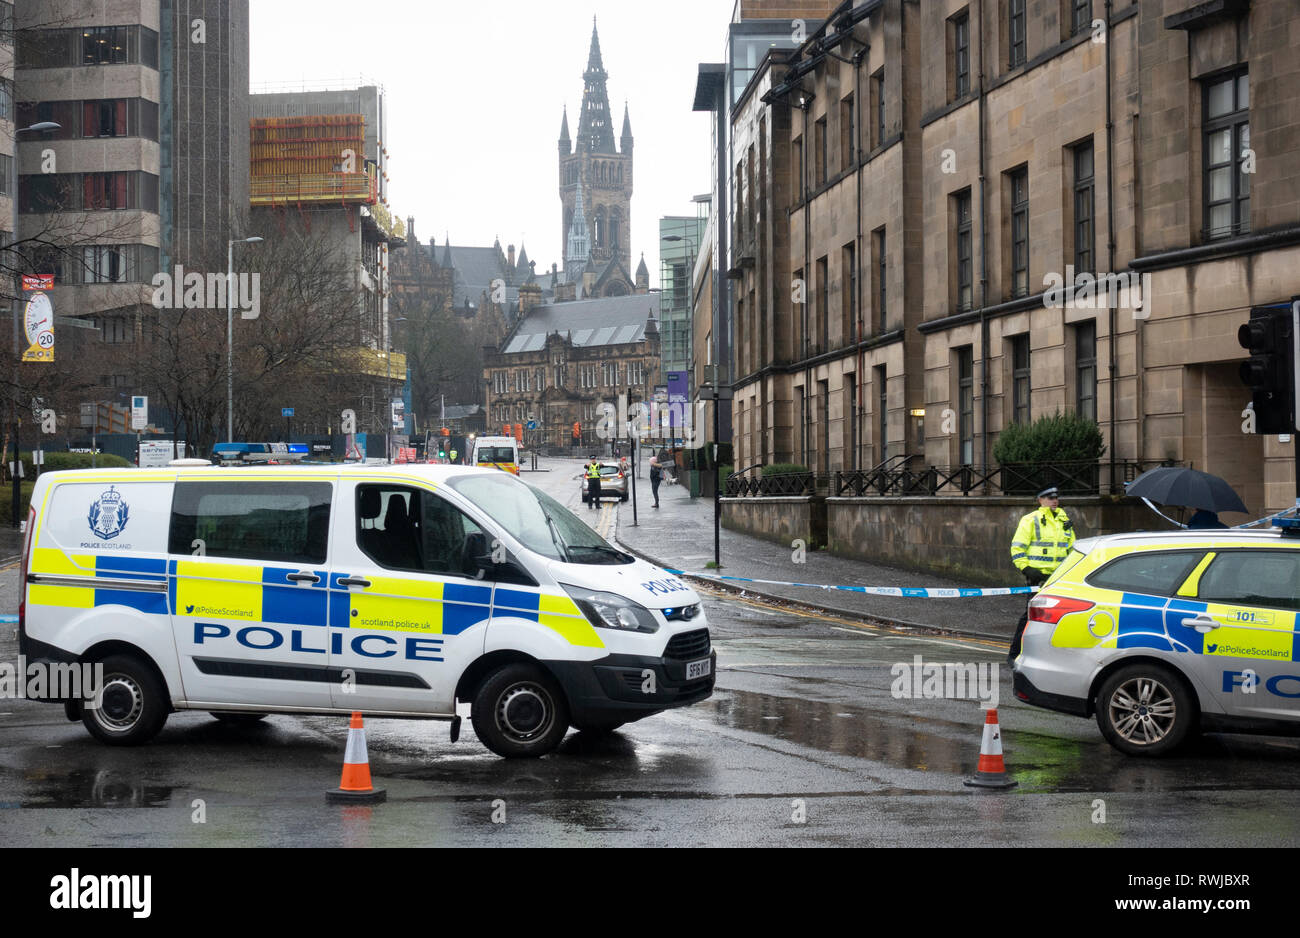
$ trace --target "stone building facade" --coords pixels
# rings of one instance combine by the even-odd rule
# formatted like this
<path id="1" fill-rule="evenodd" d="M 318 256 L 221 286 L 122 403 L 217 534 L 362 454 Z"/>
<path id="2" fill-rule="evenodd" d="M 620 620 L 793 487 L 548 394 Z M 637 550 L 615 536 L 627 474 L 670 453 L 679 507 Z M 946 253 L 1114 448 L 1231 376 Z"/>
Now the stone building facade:
<path id="1" fill-rule="evenodd" d="M 566 454 L 575 446 L 608 453 L 611 439 L 600 430 L 602 403 L 616 403 L 619 395 L 630 391 L 633 400 L 651 401 L 655 386 L 663 383 L 660 356 L 660 337 L 657 323 L 658 297 L 654 293 L 531 306 L 516 323 L 501 346 L 483 349 L 488 433 L 499 433 L 506 427 L 535 421 L 537 429 L 523 432 L 525 446 Z M 579 437 L 573 437 L 574 423 L 579 425 Z"/>
<path id="2" fill-rule="evenodd" d="M 1256 513 L 1292 503 L 1292 443 L 1241 433 L 1249 393 L 1238 381 L 1236 331 L 1254 306 L 1288 300 L 1300 292 L 1300 119 L 1291 103 L 1300 87 L 1300 67 L 1289 45 L 1293 18 L 1284 0 L 1091 2 L 869 0 L 843 8 L 792 55 L 770 53 L 732 114 L 736 217 L 731 257 L 736 335 L 736 465 L 791 460 L 825 472 L 874 466 L 889 458 L 936 466 L 990 466 L 996 437 L 1006 426 L 1065 410 L 1097 419 L 1108 447 L 1101 478 L 1113 456 L 1121 485 L 1124 462 L 1174 459 L 1226 477 Z M 788 228 L 779 236 L 763 230 L 763 219 Z M 774 256 L 782 238 L 789 246 L 783 262 Z"/>

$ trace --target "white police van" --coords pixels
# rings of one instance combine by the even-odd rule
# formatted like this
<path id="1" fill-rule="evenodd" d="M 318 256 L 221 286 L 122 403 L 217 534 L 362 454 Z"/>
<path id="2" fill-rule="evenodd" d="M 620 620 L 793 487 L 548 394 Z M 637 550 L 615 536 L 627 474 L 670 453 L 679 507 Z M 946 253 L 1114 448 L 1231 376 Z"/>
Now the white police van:
<path id="1" fill-rule="evenodd" d="M 717 662 L 698 595 L 683 582 L 610 546 L 555 500 L 501 471 L 443 466 L 290 466 L 274 468 L 183 467 L 42 473 L 34 489 L 24 559 L 19 649 L 30 660 L 103 663 L 104 679 L 97 708 L 66 701 L 67 712 L 103 742 L 130 745 L 152 739 L 173 710 L 199 709 L 231 722 L 255 721 L 270 713 L 367 715 L 451 720 L 453 740 L 459 733 L 456 701 L 470 702 L 472 723 L 482 743 L 503 757 L 540 756 L 555 748 L 570 726 L 594 733 L 711 696 Z"/>

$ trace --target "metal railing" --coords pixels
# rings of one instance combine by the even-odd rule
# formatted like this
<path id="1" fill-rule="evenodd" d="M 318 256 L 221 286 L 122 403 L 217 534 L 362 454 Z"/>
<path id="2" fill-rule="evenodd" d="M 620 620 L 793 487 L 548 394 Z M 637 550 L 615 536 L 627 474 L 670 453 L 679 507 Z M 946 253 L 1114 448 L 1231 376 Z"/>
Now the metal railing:
<path id="1" fill-rule="evenodd" d="M 869 470 L 836 471 L 833 476 L 830 493 L 837 496 L 1032 495 L 1049 486 L 1057 486 L 1063 495 L 1124 494 L 1126 484 L 1148 469 L 1160 466 L 1183 466 L 1182 462 L 1170 460 L 1122 460 L 1111 465 L 1108 461 L 979 466 L 967 465 L 952 467 L 926 466 L 914 469 L 905 461 L 887 461 Z"/>

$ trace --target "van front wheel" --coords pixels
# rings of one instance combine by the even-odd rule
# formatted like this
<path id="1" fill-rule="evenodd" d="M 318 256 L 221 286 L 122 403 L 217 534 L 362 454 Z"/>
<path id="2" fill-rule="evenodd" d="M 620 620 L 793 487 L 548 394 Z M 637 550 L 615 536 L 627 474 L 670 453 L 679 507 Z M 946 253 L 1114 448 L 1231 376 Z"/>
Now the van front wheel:
<path id="1" fill-rule="evenodd" d="M 83 706 L 82 721 L 92 736 L 107 744 L 127 746 L 145 744 L 160 731 L 168 716 L 169 701 L 161 683 L 149 667 L 133 656 L 113 655 L 102 660 L 103 678 L 96 706 Z"/>
<path id="2" fill-rule="evenodd" d="M 551 752 L 562 740 L 568 728 L 568 708 L 562 692 L 552 678 L 538 666 L 526 663 L 512 663 L 490 674 L 479 687 L 471 706 L 471 718 L 475 731 L 481 742 L 494 753 L 507 758 L 538 757 Z"/>

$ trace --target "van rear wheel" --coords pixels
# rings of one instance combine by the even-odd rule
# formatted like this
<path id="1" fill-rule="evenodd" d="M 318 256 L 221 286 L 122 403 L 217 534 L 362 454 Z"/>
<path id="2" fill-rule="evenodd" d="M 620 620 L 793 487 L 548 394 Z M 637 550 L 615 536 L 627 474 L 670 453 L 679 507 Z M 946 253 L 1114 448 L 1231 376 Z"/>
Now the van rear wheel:
<path id="1" fill-rule="evenodd" d="M 507 758 L 527 758 L 545 755 L 556 748 L 568 730 L 568 707 L 562 692 L 553 679 L 538 665 L 520 662 L 504 666 L 489 675 L 478 688 L 471 705 L 471 720 L 479 740 L 494 753 Z"/>
<path id="2" fill-rule="evenodd" d="M 162 684 L 151 669 L 136 657 L 127 655 L 112 655 L 99 662 L 103 669 L 103 679 L 96 706 L 83 706 L 82 721 L 92 736 L 104 743 L 125 746 L 138 745 L 148 742 L 162 729 L 169 712 L 169 700 Z"/>

